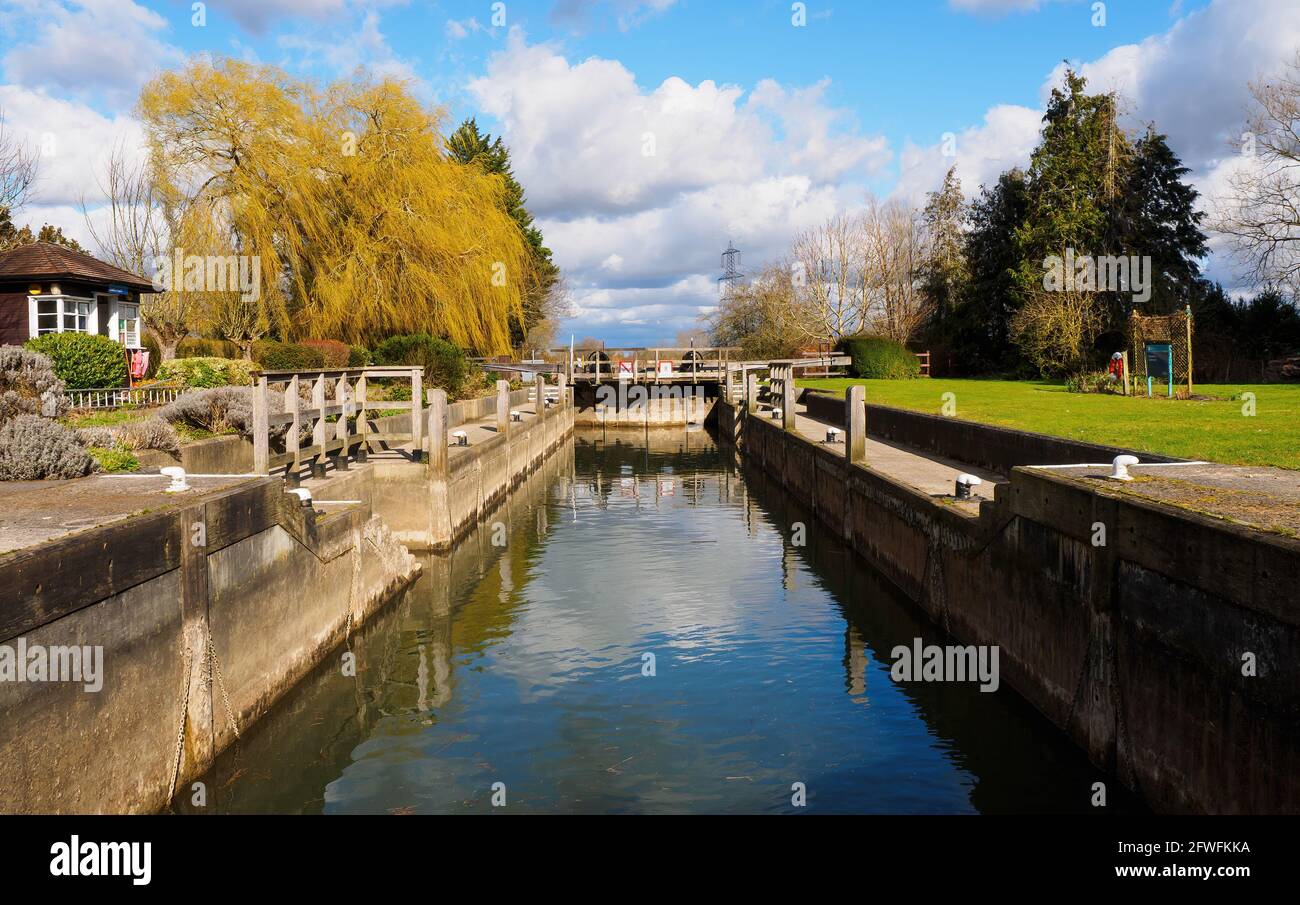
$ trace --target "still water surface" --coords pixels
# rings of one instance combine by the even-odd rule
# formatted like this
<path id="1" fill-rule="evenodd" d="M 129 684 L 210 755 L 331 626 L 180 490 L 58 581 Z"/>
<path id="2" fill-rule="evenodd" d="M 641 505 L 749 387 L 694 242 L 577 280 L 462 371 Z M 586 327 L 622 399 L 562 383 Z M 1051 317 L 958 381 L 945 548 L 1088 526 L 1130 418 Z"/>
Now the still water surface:
<path id="1" fill-rule="evenodd" d="M 342 676 L 336 653 L 218 760 L 207 776 L 208 812 L 452 813 L 492 811 L 493 784 L 504 783 L 507 813 L 547 812 L 876 813 L 1091 812 L 1092 783 L 1108 779 L 1009 688 L 982 694 L 975 684 L 897 684 L 890 679 L 891 648 L 917 638 L 943 645 L 943 633 L 761 477 L 739 469 L 732 455 L 695 432 L 636 444 L 582 442 L 548 462 L 453 557 L 429 558 L 420 581 L 352 638 L 358 676 Z M 1111 813 L 1132 807 L 1109 781 Z M 792 806 L 795 782 L 806 787 L 807 808 Z M 806 547 L 791 543 L 795 522 L 806 524 Z"/>

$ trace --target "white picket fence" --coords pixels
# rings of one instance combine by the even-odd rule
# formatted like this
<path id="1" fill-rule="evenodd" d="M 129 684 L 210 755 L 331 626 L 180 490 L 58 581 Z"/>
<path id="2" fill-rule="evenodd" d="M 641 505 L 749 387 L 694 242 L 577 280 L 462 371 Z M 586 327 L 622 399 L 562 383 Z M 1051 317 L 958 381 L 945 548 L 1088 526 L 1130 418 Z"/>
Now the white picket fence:
<path id="1" fill-rule="evenodd" d="M 170 384 L 159 384 L 136 388 L 107 388 L 66 390 L 65 397 L 69 400 L 70 408 L 93 410 L 113 409 L 124 406 L 139 406 L 146 407 L 163 405 L 175 400 L 183 391 L 183 386 Z"/>

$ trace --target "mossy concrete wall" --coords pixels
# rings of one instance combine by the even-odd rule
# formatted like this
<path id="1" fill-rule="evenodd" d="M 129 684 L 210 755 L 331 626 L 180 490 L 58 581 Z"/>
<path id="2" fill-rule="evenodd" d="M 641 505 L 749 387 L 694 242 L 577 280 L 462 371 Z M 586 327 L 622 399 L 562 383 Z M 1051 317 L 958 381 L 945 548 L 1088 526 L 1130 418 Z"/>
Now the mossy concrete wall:
<path id="1" fill-rule="evenodd" d="M 966 514 L 864 465 L 849 465 L 841 454 L 761 418 L 749 418 L 726 402 L 720 403 L 719 424 L 741 422 L 743 460 L 771 475 L 824 525 L 921 606 L 933 622 L 964 643 L 999 646 L 1002 678 L 1079 744 L 1093 759 L 1162 812 L 1300 813 L 1300 595 L 1295 594 L 1295 576 L 1300 574 L 1300 542 L 1106 491 L 1048 471 L 1017 467 L 976 516 Z M 1097 524 L 1106 526 L 1106 545 L 1093 544 Z M 962 459 L 965 449 L 947 449 L 942 453 Z"/>
<path id="2" fill-rule="evenodd" d="M 0 557 L 0 644 L 87 645 L 103 648 L 103 687 L 89 692 L 82 683 L 0 681 L 0 812 L 134 812 L 158 810 L 213 762 L 213 758 L 343 639 L 350 626 L 357 625 L 418 574 L 419 566 L 368 507 L 370 474 L 360 468 L 317 489 L 317 498 L 363 501 L 318 512 L 302 508 L 277 479 L 257 479 L 205 497 L 167 501 L 160 509 Z"/>

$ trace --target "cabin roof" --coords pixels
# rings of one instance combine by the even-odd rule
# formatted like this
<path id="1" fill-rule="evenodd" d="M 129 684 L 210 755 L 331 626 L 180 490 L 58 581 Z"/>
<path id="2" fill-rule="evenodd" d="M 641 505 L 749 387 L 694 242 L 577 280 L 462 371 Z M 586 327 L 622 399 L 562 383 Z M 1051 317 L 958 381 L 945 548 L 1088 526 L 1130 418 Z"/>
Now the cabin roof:
<path id="1" fill-rule="evenodd" d="M 149 280 L 88 255 L 62 246 L 46 242 L 37 242 L 16 247 L 0 253 L 0 281 L 47 280 L 59 279 L 76 280 L 98 284 L 120 284 L 136 291 L 147 292 L 155 291 Z"/>

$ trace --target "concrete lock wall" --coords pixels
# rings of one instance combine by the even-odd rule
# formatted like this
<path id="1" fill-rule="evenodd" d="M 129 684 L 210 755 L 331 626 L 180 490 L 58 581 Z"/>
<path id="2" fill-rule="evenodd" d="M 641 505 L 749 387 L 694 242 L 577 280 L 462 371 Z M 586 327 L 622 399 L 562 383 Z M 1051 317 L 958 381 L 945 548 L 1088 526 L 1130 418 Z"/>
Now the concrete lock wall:
<path id="1" fill-rule="evenodd" d="M 407 462 L 356 466 L 312 487 L 316 503 L 340 501 L 318 513 L 284 492 L 280 478 L 260 479 L 1 557 L 0 644 L 102 646 L 103 688 L 89 693 L 81 684 L 0 682 L 0 812 L 147 812 L 164 808 L 175 791 L 210 767 L 216 756 L 421 571 L 402 539 L 430 549 L 449 550 L 573 433 L 573 408 L 563 404 L 475 447 L 454 450 L 436 479 L 427 465 Z M 448 406 L 448 420 L 482 417 L 479 402 L 469 407 Z M 237 465 L 212 460 L 212 473 L 228 473 Z M 511 406 L 526 402 L 526 389 L 510 396 Z"/>
<path id="2" fill-rule="evenodd" d="M 172 789 L 203 772 L 234 736 L 236 726 L 246 728 L 343 638 L 349 624 L 358 624 L 418 574 L 419 566 L 365 503 L 369 474 L 361 469 L 316 489 L 318 500 L 337 494 L 364 501 L 319 515 L 283 492 L 280 479 L 260 479 L 195 500 L 60 538 L 0 559 L 0 585 L 9 590 L 0 625 L 5 644 L 88 645 L 103 648 L 103 688 L 91 693 L 80 684 L 0 682 L 0 810 L 7 812 L 130 812 L 158 810 L 169 802 Z"/>
<path id="3" fill-rule="evenodd" d="M 1261 813 L 1300 811 L 1300 600 L 1294 592 L 1294 576 L 1300 573 L 1300 543 L 1169 507 L 1091 489 L 1047 471 L 1016 467 L 975 517 L 860 465 L 848 465 L 840 453 L 721 402 L 718 425 L 741 423 L 743 458 L 776 478 L 800 503 L 923 608 L 934 622 L 964 643 L 999 646 L 1001 677 L 1086 750 L 1093 762 L 1116 776 L 1158 810 L 1170 812 Z M 1107 525 L 1107 546 L 1092 545 L 1093 524 Z M 1256 658 L 1257 676 L 1243 676 L 1243 655 Z"/>
<path id="4" fill-rule="evenodd" d="M 564 405 L 546 410 L 545 417 L 510 423 L 507 434 L 497 434 L 468 448 L 453 447 L 448 450 L 445 474 L 433 474 L 427 469 L 413 469 L 410 464 L 375 462 L 375 504 L 398 539 L 410 549 L 426 551 L 444 551 L 472 528 L 475 522 L 571 435 L 574 428 L 574 406 Z"/>

